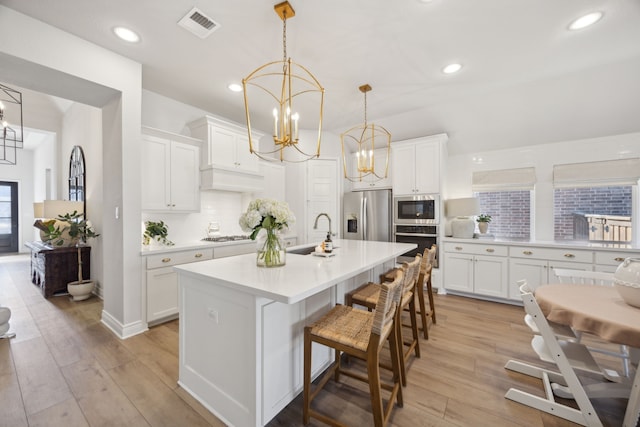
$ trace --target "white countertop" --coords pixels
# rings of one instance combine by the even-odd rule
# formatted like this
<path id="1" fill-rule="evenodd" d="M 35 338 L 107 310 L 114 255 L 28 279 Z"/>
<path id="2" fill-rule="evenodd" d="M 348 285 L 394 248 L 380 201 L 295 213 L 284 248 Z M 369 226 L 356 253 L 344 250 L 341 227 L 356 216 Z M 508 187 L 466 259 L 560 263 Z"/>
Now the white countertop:
<path id="1" fill-rule="evenodd" d="M 274 268 L 261 268 L 256 266 L 256 254 L 248 254 L 181 265 L 174 267 L 180 275 L 193 276 L 210 281 L 216 284 L 241 289 L 251 294 L 288 304 L 296 303 L 358 274 L 390 260 L 416 247 L 415 244 L 363 241 L 336 239 L 334 243 L 335 256 L 325 258 L 312 255 L 287 254 L 285 266 Z M 303 245 L 294 248 L 309 246 Z"/>
<path id="2" fill-rule="evenodd" d="M 155 245 L 143 246 L 140 254 L 143 256 L 187 250 L 212 248 L 224 246 L 239 245 L 250 244 L 254 245 L 256 244 L 255 240 L 246 239 L 248 240 L 241 240 L 221 242 L 212 242 L 199 240 L 190 242 L 180 242 L 172 246 L 160 245 Z"/>
<path id="3" fill-rule="evenodd" d="M 464 239 L 449 237 L 445 237 L 442 242 L 454 242 L 480 244 L 484 244 L 510 246 L 526 246 L 541 247 L 558 248 L 603 250 L 618 251 L 636 251 L 640 250 L 640 246 L 627 243 L 616 243 L 596 242 L 583 240 L 577 241 L 541 241 L 510 239 L 492 238 L 482 238 Z"/>

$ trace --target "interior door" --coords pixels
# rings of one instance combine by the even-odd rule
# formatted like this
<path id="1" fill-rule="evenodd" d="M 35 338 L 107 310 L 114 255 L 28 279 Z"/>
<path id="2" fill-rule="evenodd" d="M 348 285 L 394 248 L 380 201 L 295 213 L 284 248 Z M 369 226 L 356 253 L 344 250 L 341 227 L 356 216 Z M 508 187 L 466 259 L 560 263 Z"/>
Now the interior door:
<path id="1" fill-rule="evenodd" d="M 18 199 L 17 182 L 10 182 L 0 181 L 0 253 L 11 253 L 18 252 Z"/>

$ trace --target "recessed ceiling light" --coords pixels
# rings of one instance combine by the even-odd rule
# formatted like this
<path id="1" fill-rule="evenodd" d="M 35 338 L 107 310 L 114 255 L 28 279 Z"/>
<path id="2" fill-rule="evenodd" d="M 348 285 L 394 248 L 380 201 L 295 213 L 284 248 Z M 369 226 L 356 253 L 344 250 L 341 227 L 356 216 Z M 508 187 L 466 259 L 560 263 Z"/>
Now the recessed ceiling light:
<path id="1" fill-rule="evenodd" d="M 128 42 L 133 43 L 137 43 L 140 39 L 139 35 L 133 31 L 127 28 L 123 27 L 115 27 L 113 30 L 116 35 L 121 39 Z"/>
<path id="2" fill-rule="evenodd" d="M 457 63 L 452 63 L 443 68 L 442 72 L 446 74 L 452 74 L 457 72 L 461 70 L 462 66 L 461 64 Z"/>
<path id="3" fill-rule="evenodd" d="M 577 19 L 572 22 L 569 26 L 569 30 L 576 30 L 584 28 L 589 26 L 595 23 L 601 19 L 603 15 L 603 12 L 592 12 Z"/>
<path id="4" fill-rule="evenodd" d="M 228 89 L 234 92 L 241 92 L 243 89 L 242 85 L 241 85 L 237 83 L 232 83 L 228 85 Z"/>

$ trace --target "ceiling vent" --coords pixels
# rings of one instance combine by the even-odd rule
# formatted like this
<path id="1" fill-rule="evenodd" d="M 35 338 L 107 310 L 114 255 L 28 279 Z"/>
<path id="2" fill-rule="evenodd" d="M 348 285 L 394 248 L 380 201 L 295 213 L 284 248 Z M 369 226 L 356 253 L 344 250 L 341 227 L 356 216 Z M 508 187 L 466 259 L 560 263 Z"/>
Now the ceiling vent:
<path id="1" fill-rule="evenodd" d="M 177 24 L 186 29 L 202 39 L 206 38 L 214 31 L 221 26 L 208 17 L 200 10 L 194 6 Z"/>

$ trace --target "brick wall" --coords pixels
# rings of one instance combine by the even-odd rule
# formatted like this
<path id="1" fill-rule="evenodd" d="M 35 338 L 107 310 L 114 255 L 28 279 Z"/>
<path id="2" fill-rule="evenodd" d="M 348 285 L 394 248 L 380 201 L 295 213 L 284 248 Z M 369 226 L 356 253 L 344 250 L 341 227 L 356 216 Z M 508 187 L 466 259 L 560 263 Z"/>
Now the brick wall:
<path id="1" fill-rule="evenodd" d="M 616 186 L 612 187 L 577 188 L 571 189 L 555 189 L 554 194 L 554 236 L 556 240 L 570 240 L 574 239 L 574 221 L 578 221 L 583 214 L 631 216 L 632 207 L 631 194 L 631 186 Z M 581 232 L 575 238 L 580 239 L 585 239 Z"/>
<path id="2" fill-rule="evenodd" d="M 496 237 L 522 239 L 530 239 L 530 206 L 531 192 L 527 190 L 525 191 L 516 191 L 484 192 L 476 194 L 480 201 L 481 213 L 492 215 L 492 220 L 490 224 L 488 233 L 492 234 Z"/>

